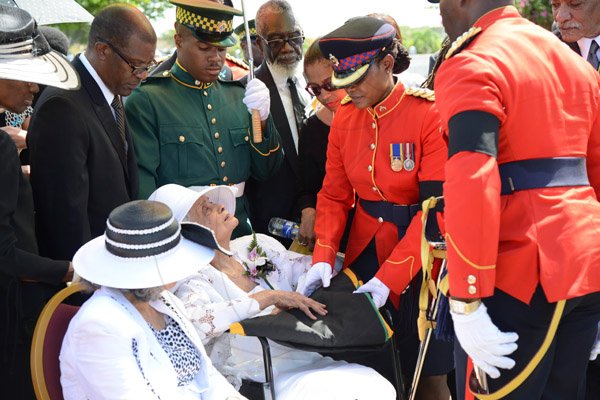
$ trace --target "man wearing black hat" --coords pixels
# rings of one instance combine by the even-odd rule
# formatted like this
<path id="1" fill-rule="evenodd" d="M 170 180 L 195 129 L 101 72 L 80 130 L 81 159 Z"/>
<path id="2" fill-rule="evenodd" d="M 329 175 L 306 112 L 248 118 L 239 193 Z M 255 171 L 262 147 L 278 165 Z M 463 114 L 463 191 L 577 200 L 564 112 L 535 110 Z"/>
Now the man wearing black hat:
<path id="1" fill-rule="evenodd" d="M 86 51 L 75 58 L 73 64 L 81 78 L 81 90 L 71 92 L 50 88 L 45 90 L 38 101 L 29 132 L 30 159 L 32 172 L 31 177 L 36 210 L 37 235 L 41 254 L 51 257 L 71 259 L 80 246 L 103 232 L 106 219 L 112 209 L 137 197 L 137 170 L 133 144 L 125 119 L 122 101 L 146 76 L 155 63 L 156 35 L 148 19 L 135 6 L 120 4 L 109 6 L 98 13 L 91 25 Z"/>
<path id="2" fill-rule="evenodd" d="M 600 76 L 590 64 L 565 46 L 551 33 L 521 17 L 510 0 L 440 0 L 440 10 L 445 31 L 453 42 L 435 78 L 436 97 L 444 131 L 448 134 L 449 158 L 445 166 L 446 179 L 444 187 L 450 309 L 457 339 L 455 350 L 457 390 L 477 393 L 483 391 L 469 375 L 471 363 L 488 375 L 489 399 L 583 399 L 585 395 L 585 371 L 596 336 L 600 312 L 600 244 L 597 239 L 600 215 Z"/>
<path id="3" fill-rule="evenodd" d="M 252 50 L 254 67 L 258 67 L 263 63 L 264 58 L 261 47 L 257 43 L 257 32 L 256 28 L 255 19 L 250 19 L 248 23 L 250 34 L 250 41 L 252 46 Z M 246 32 L 244 24 L 241 24 L 234 29 L 234 33 L 237 35 L 240 42 L 240 46 L 243 52 L 245 61 L 248 62 L 249 60 L 249 54 L 247 45 Z"/>
<path id="4" fill-rule="evenodd" d="M 304 88 L 306 83 L 298 68 L 302 59 L 304 36 L 302 30 L 295 17 L 290 4 L 284 0 L 269 0 L 259 7 L 256 17 L 257 43 L 261 48 L 265 59 L 255 73 L 256 77 L 265 83 L 269 90 L 271 98 L 271 110 L 281 141 L 285 157 L 284 162 L 275 176 L 265 181 L 250 180 L 248 184 L 248 196 L 250 204 L 252 225 L 257 232 L 268 233 L 268 223 L 273 216 L 298 221 L 302 207 L 298 202 L 300 194 L 298 147 L 298 136 L 305 117 L 305 107 L 310 99 Z"/>
<path id="5" fill-rule="evenodd" d="M 0 129 L 0 318 L 2 325 L 0 336 L 0 382 L 3 398 L 31 400 L 34 396 L 30 375 L 29 354 L 33 331 L 40 311 L 49 298 L 61 288 L 60 284 L 73 278 L 69 261 L 55 261 L 39 256 L 35 237 L 33 205 L 29 183 L 22 174 L 16 148 L 7 133 Z M 76 89 L 79 85 L 78 76 L 66 59 L 51 50 L 47 42 L 39 32 L 33 18 L 24 10 L 7 6 L 0 6 L 0 106 L 13 112 L 20 113 L 31 103 L 40 83 L 65 89 Z"/>
<path id="6" fill-rule="evenodd" d="M 158 187 L 168 183 L 176 183 L 190 188 L 216 184 L 236 185 L 237 190 L 236 216 L 240 222 L 234 233 L 235 237 L 251 233 L 246 198 L 244 194 L 245 182 L 251 176 L 257 179 L 267 179 L 278 169 L 283 156 L 279 142 L 279 136 L 269 115 L 270 92 L 260 80 L 250 80 L 245 90 L 240 82 L 219 80 L 225 58 L 226 48 L 234 45 L 232 21 L 234 15 L 241 15 L 241 11 L 218 3 L 204 0 L 172 0 L 176 6 L 175 41 L 177 48 L 177 60 L 169 71 L 164 71 L 161 76 L 152 76 L 128 98 L 126 112 L 134 138 L 140 176 L 139 197 L 146 198 Z M 259 110 L 262 128 L 262 143 L 254 142 L 251 127 L 250 108 Z"/>

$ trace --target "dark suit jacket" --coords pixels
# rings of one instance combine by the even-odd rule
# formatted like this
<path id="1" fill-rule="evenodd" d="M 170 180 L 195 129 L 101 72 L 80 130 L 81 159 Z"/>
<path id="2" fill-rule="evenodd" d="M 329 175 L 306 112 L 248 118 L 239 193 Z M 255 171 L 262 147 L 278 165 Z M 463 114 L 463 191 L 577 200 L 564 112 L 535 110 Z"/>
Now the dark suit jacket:
<path id="1" fill-rule="evenodd" d="M 52 260 L 38 256 L 34 232 L 34 215 L 31 188 L 21 172 L 21 166 L 14 143 L 4 131 L 0 130 L 0 319 L 1 323 L 0 336 L 0 381 L 5 397 L 15 399 L 34 398 L 29 369 L 29 356 L 32 334 L 40 311 L 53 294 L 62 288 L 61 281 L 68 270 L 68 262 Z"/>
<path id="2" fill-rule="evenodd" d="M 255 77 L 261 80 L 268 87 L 270 94 L 270 111 L 281 139 L 281 143 L 285 157 L 280 169 L 273 177 L 265 181 L 259 181 L 252 179 L 248 181 L 245 189 L 250 205 L 250 218 L 254 231 L 261 233 L 268 233 L 268 222 L 273 217 L 279 217 L 300 222 L 300 211 L 298 203 L 300 192 L 299 160 L 283 104 L 272 76 L 267 66 L 264 62 L 255 72 Z M 245 84 L 246 78 L 242 79 Z"/>
<path id="3" fill-rule="evenodd" d="M 81 88 L 75 92 L 52 88 L 46 88 L 37 105 L 28 134 L 28 145 L 30 149 L 31 175 L 36 214 L 36 230 L 40 254 L 53 258 L 71 259 L 78 248 L 91 239 L 102 234 L 109 214 L 115 207 L 136 198 L 138 185 L 137 163 L 130 135 L 127 133 L 128 150 L 126 154 L 111 108 L 94 80 L 77 56 L 73 63 L 81 79 Z"/>

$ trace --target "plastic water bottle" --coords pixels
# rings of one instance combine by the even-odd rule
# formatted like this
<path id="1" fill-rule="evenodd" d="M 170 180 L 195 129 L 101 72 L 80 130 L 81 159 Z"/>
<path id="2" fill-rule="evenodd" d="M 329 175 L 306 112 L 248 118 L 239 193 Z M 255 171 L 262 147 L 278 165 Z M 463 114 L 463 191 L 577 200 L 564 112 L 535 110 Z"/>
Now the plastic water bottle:
<path id="1" fill-rule="evenodd" d="M 268 226 L 268 231 L 273 235 L 293 240 L 297 235 L 299 230 L 299 226 L 296 222 L 276 217 L 270 219 Z"/>

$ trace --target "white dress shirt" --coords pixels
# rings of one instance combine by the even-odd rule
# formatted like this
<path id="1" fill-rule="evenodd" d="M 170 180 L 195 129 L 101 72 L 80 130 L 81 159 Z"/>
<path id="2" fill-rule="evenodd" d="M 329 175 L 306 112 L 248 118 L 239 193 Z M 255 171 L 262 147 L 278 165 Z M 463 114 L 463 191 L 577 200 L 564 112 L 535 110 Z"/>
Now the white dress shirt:
<path id="1" fill-rule="evenodd" d="M 114 117 L 116 118 L 115 114 L 115 110 L 112 108 L 111 104 L 115 96 L 111 91 L 106 85 L 93 67 L 87 59 L 84 53 L 80 53 L 80 59 L 82 63 L 87 70 L 95 81 L 99 87 L 109 106 Z"/>
<path id="2" fill-rule="evenodd" d="M 591 45 L 592 41 L 596 41 L 600 46 L 600 35 L 597 36 L 593 38 L 588 38 L 584 37 L 578 40 L 577 43 L 579 47 L 581 56 L 585 59 L 587 60 L 588 55 Z M 598 50 L 596 54 L 596 56 L 600 61 L 600 50 Z"/>
<path id="3" fill-rule="evenodd" d="M 270 71 L 276 86 L 283 105 L 295 145 L 296 153 L 298 152 L 298 132 L 291 95 L 287 81 L 291 77 L 281 74 L 276 68 L 272 68 L 269 62 L 265 62 Z M 309 104 L 311 99 L 305 89 L 306 83 L 303 76 L 301 74 L 297 74 L 292 78 L 295 78 L 297 89 L 300 99 L 304 102 L 305 106 Z"/>

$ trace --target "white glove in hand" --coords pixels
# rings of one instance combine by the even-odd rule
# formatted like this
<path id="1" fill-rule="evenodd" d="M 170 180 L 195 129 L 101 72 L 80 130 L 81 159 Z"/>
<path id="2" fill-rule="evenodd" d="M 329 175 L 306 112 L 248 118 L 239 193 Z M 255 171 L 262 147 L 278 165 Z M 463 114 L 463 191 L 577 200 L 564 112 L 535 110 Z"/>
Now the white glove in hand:
<path id="1" fill-rule="evenodd" d="M 243 99 L 244 104 L 246 105 L 250 114 L 254 109 L 259 110 L 261 121 L 267 120 L 270 110 L 270 94 L 268 89 L 264 83 L 260 80 L 255 78 L 251 80 L 247 83 L 245 95 Z"/>
<path id="2" fill-rule="evenodd" d="M 301 283 L 300 281 L 296 291 L 306 296 L 310 296 L 321 284 L 324 287 L 329 287 L 332 275 L 333 270 L 330 264 L 325 262 L 318 262 L 311 267 L 306 274 L 304 279 Z"/>
<path id="3" fill-rule="evenodd" d="M 500 375 L 498 368 L 509 369 L 513 368 L 515 364 L 514 360 L 506 356 L 514 352 L 517 348 L 518 335 L 514 332 L 506 333 L 500 331 L 491 320 L 487 312 L 486 306 L 482 303 L 475 311 L 467 315 L 456 314 L 451 312 L 456 336 L 459 341 L 462 348 L 471 358 L 475 366 L 479 367 L 492 378 L 498 378 Z"/>
<path id="4" fill-rule="evenodd" d="M 592 361 L 596 359 L 600 353 L 600 321 L 598 324 L 598 329 L 595 341 L 592 348 L 590 356 L 590 360 Z"/>
<path id="5" fill-rule="evenodd" d="M 380 308 L 385 304 L 390 292 L 389 288 L 381 281 L 378 278 L 374 277 L 352 293 L 370 293 L 376 306 Z"/>

